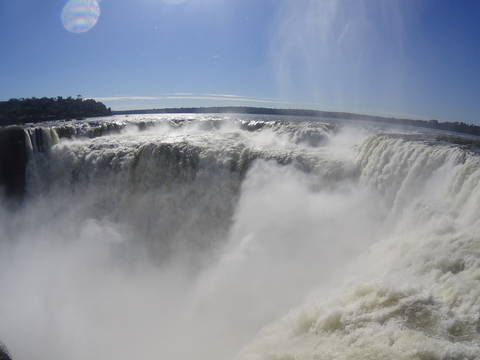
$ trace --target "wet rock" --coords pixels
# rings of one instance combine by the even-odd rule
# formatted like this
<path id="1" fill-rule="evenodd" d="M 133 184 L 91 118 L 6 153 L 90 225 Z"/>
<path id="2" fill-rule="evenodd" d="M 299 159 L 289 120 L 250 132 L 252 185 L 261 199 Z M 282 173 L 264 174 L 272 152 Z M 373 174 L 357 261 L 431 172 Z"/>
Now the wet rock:
<path id="1" fill-rule="evenodd" d="M 8 351 L 4 345 L 0 343 L 0 360 L 11 360 L 11 358 L 8 352 Z"/>
<path id="2" fill-rule="evenodd" d="M 25 134 L 24 129 L 17 127 L 8 127 L 6 128 L 0 129 L 0 187 L 4 190 L 6 197 L 20 197 L 24 195 L 26 182 L 25 179 L 26 165 L 28 157 L 25 141 Z"/>

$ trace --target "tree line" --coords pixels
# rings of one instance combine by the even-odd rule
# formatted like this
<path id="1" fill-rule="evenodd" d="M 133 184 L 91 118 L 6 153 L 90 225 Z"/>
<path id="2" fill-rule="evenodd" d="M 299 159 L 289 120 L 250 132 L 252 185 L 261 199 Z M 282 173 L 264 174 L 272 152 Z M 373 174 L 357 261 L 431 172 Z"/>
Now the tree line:
<path id="1" fill-rule="evenodd" d="M 12 99 L 0 102 L 0 125 L 6 125 L 30 123 L 53 120 L 70 119 L 82 119 L 87 117 L 104 116 L 111 115 L 111 109 L 106 107 L 103 103 L 90 99 L 83 99 L 80 95 L 75 98 L 71 97 L 64 98 L 60 96 L 55 98 L 41 97 L 43 98 L 30 98 Z"/>

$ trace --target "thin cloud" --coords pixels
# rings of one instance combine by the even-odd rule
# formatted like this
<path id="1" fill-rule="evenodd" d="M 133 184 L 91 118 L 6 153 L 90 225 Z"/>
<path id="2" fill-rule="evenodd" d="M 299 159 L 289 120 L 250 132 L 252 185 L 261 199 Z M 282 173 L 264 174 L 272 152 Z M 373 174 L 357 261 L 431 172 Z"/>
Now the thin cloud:
<path id="1" fill-rule="evenodd" d="M 159 99 L 157 97 L 141 96 L 115 96 L 111 97 L 91 97 L 91 99 L 98 101 L 121 101 L 140 100 L 155 100 Z"/>
<path id="2" fill-rule="evenodd" d="M 288 104 L 291 102 L 276 99 L 260 98 L 249 97 L 232 94 L 201 94 L 179 93 L 173 93 L 175 94 L 170 94 L 158 96 L 122 96 L 100 97 L 92 97 L 92 99 L 99 101 L 147 101 L 170 100 L 202 100 L 213 101 L 236 102 L 243 102 L 273 104 Z"/>

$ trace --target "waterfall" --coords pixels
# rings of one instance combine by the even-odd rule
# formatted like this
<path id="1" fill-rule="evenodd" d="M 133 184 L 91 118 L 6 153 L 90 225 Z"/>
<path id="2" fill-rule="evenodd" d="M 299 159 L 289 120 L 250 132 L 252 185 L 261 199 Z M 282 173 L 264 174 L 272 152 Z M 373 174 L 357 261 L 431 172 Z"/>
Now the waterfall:
<path id="1" fill-rule="evenodd" d="M 460 142 L 430 132 L 416 134 L 347 123 L 276 117 L 215 115 L 118 116 L 108 120 L 55 123 L 15 130 L 25 151 L 24 198 L 13 211 L 2 198 L 0 209 L 0 287 L 5 295 L 0 302 L 0 337 L 15 358 L 60 359 L 106 358 L 237 359 L 402 359 L 415 360 L 477 359 L 479 351 L 480 275 L 479 214 L 480 158 L 466 139 Z"/>

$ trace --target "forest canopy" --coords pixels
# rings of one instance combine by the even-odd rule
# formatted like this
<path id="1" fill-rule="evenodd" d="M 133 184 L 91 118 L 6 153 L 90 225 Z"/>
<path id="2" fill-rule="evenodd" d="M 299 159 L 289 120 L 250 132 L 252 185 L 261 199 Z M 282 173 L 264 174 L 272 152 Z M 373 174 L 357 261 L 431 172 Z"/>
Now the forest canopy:
<path id="1" fill-rule="evenodd" d="M 103 103 L 90 99 L 84 99 L 80 96 L 74 98 L 70 97 L 66 98 L 60 96 L 55 98 L 42 97 L 42 98 L 11 99 L 7 101 L 0 102 L 0 125 L 22 124 L 32 122 L 32 123 L 44 121 L 66 119 L 82 119 L 87 117 L 106 116 L 111 115 L 111 109 L 106 107 Z"/>

